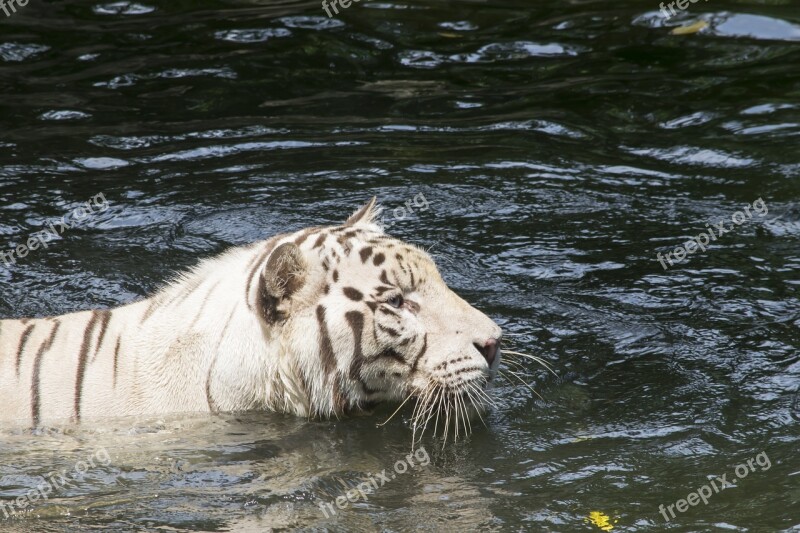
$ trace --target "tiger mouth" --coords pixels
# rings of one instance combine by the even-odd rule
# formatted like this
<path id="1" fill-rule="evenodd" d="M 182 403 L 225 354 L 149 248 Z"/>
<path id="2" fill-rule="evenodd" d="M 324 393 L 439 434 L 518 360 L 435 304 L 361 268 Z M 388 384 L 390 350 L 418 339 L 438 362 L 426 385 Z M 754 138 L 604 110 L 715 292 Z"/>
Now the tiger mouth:
<path id="1" fill-rule="evenodd" d="M 483 415 L 496 405 L 494 400 L 486 390 L 489 381 L 489 377 L 479 377 L 453 385 L 444 385 L 431 381 L 428 386 L 411 395 L 417 400 L 411 418 L 412 431 L 412 444 L 416 445 L 430 428 L 435 438 L 440 431 L 444 446 L 452 435 L 453 442 L 472 433 L 472 421 L 477 418 L 486 425 Z"/>

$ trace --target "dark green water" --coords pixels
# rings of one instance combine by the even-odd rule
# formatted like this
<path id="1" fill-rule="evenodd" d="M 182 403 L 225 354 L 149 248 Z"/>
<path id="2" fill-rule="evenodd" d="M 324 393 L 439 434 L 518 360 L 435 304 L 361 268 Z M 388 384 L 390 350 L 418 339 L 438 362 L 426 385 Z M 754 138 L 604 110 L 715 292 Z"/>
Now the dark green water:
<path id="1" fill-rule="evenodd" d="M 373 194 L 389 209 L 390 233 L 432 249 L 450 286 L 501 324 L 515 346 L 550 361 L 559 379 L 530 363 L 510 367 L 541 394 L 541 400 L 509 374 L 492 392 L 500 406 L 470 438 L 445 448 L 429 439 L 430 464 L 401 475 L 330 519 L 317 507 L 408 454 L 411 436 L 406 415 L 378 428 L 386 415 L 318 423 L 267 414 L 179 417 L 39 431 L 0 431 L 0 502 L 23 495 L 53 469 L 69 469 L 102 447 L 111 462 L 97 465 L 24 515 L 0 522 L 2 531 L 263 531 L 267 530 L 408 531 L 602 531 L 587 520 L 594 511 L 606 515 L 615 531 L 800 531 L 800 407 L 800 5 L 793 1 L 701 1 L 665 23 L 655 1 L 358 2 L 329 20 L 318 2 L 222 1 L 113 3 L 31 1 L 10 17 L 0 14 L 0 251 L 8 251 L 51 220 L 102 191 L 111 207 L 8 269 L 0 263 L 0 317 L 43 315 L 121 304 L 149 294 L 167 278 L 202 257 L 288 229 L 338 222 Z M 707 228 L 762 198 L 766 208 L 685 261 L 665 271 L 657 259 Z M 659 511 L 725 473 L 730 483 L 738 466 L 760 455 L 770 466 L 755 465 L 743 480 L 666 521 Z M 391 212 L 422 192 L 431 207 L 394 221 Z M 670 29 L 703 19 L 709 24 L 698 33 L 671 36 Z"/>

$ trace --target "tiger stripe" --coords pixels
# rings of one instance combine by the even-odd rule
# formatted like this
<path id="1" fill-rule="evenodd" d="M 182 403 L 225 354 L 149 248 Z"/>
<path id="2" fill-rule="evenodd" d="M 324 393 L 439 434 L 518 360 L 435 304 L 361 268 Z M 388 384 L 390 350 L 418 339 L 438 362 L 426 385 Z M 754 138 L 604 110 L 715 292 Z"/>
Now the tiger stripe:
<path id="1" fill-rule="evenodd" d="M 216 366 L 217 359 L 215 358 L 210 366 L 206 377 L 205 384 L 205 395 L 207 404 L 209 411 L 214 412 L 218 410 L 216 403 L 212 397 L 211 387 L 213 375 L 213 372 Z"/>
<path id="2" fill-rule="evenodd" d="M 320 332 L 320 347 L 319 351 L 323 364 L 326 375 L 329 375 L 335 371 L 336 367 L 336 361 L 325 318 L 326 308 L 321 305 L 316 308 L 316 315 Z"/>
<path id="3" fill-rule="evenodd" d="M 18 346 L 16 355 L 15 364 L 16 376 L 19 377 L 20 373 L 20 368 L 22 357 L 23 352 L 26 344 L 30 337 L 35 327 L 35 324 L 30 324 L 24 331 L 22 335 Z"/>
<path id="4" fill-rule="evenodd" d="M 428 336 L 426 332 L 423 339 L 423 344 L 414 360 L 412 364 L 412 371 L 416 370 L 420 361 L 427 351 L 428 347 Z"/>
<path id="5" fill-rule="evenodd" d="M 354 338 L 354 345 L 351 363 L 349 373 L 349 377 L 354 380 L 361 382 L 362 378 L 361 373 L 361 369 L 364 363 L 364 358 L 362 346 L 363 338 L 364 316 L 361 312 L 355 311 L 349 311 L 344 315 L 350 327 Z"/>
<path id="6" fill-rule="evenodd" d="M 333 380 L 332 393 L 332 403 L 333 413 L 338 417 L 340 413 L 343 413 L 347 411 L 349 404 L 346 394 L 343 392 L 343 388 L 338 374 Z"/>
<path id="7" fill-rule="evenodd" d="M 383 307 L 379 307 L 378 310 L 381 313 L 393 316 L 398 319 L 400 319 L 401 318 L 399 313 L 390 309 Z"/>
<path id="8" fill-rule="evenodd" d="M 83 339 L 79 353 L 75 382 L 75 388 L 73 412 L 73 417 L 75 421 L 80 421 L 81 413 L 81 402 L 83 391 L 83 386 L 89 350 L 91 345 L 91 338 L 98 320 L 98 316 L 102 313 L 97 311 L 92 311 L 89 321 L 84 330 Z"/>
<path id="9" fill-rule="evenodd" d="M 147 306 L 140 320 L 140 325 L 142 325 L 149 320 L 149 319 L 158 308 L 161 303 L 160 297 L 155 297 L 149 301 Z"/>
<path id="10" fill-rule="evenodd" d="M 320 353 L 325 365 L 325 380 L 331 387 L 331 399 L 332 409 L 335 416 L 345 412 L 352 403 L 344 392 L 346 388 L 342 382 L 344 377 L 337 371 L 336 357 L 334 353 L 326 321 L 326 309 L 322 306 L 317 306 L 317 318 L 319 323 L 321 335 L 320 342 Z M 361 354 L 361 344 L 360 333 L 363 329 L 363 314 L 356 312 L 351 312 L 346 314 L 347 319 L 354 331 L 356 336 L 353 358 L 349 371 L 349 378 L 358 381 L 366 391 L 368 388 L 361 378 L 359 372 L 360 366 L 364 360 Z"/>
<path id="11" fill-rule="evenodd" d="M 310 236 L 317 232 L 319 228 L 315 227 L 311 227 L 313 228 L 308 228 L 302 231 L 299 236 L 295 238 L 294 242 L 297 247 L 301 246 L 306 240 Z"/>
<path id="12" fill-rule="evenodd" d="M 401 334 L 396 330 L 390 327 L 382 325 L 383 324 L 377 324 L 377 328 L 384 332 L 393 337 L 397 337 Z"/>
<path id="13" fill-rule="evenodd" d="M 317 248 L 322 247 L 322 246 L 325 241 L 327 237 L 327 234 L 323 233 L 321 233 L 314 244 L 312 248 L 316 249 Z"/>
<path id="14" fill-rule="evenodd" d="M 108 310 L 101 310 L 96 312 L 100 315 L 100 331 L 92 362 L 97 358 L 97 356 L 100 352 L 102 345 L 112 313 Z"/>
<path id="15" fill-rule="evenodd" d="M 257 256 L 251 265 L 247 278 L 247 283 L 245 292 L 247 304 L 250 310 L 254 310 L 254 305 L 253 301 L 250 297 L 252 287 L 254 279 L 258 273 L 258 272 L 276 245 L 277 240 L 273 239 L 267 242 L 267 244 L 261 254 Z"/>
<path id="16" fill-rule="evenodd" d="M 310 400 L 313 396 L 313 391 L 308 382 L 309 382 L 308 378 L 305 374 L 304 367 L 300 366 L 297 361 L 293 361 L 291 365 L 291 369 L 298 382 L 300 386 L 300 391 L 303 396 L 304 397 Z"/>
<path id="17" fill-rule="evenodd" d="M 204 279 L 195 279 L 190 281 L 188 285 L 184 287 L 181 287 L 181 291 L 176 291 L 175 295 L 162 306 L 167 307 L 179 306 L 187 300 L 203 283 Z"/>
<path id="18" fill-rule="evenodd" d="M 214 294 L 216 289 L 223 280 L 219 280 L 211 285 L 211 286 L 199 307 L 197 312 L 194 318 L 189 326 L 189 330 L 193 330 L 199 319 L 204 316 L 204 312 L 209 301 Z"/>
<path id="19" fill-rule="evenodd" d="M 119 356 L 121 345 L 121 334 L 117 339 L 114 351 L 113 360 L 113 387 L 116 388 L 117 382 L 118 366 L 119 360 Z"/>
<path id="20" fill-rule="evenodd" d="M 396 361 L 406 366 L 410 365 L 402 355 L 393 349 L 389 348 L 380 353 L 377 357 L 394 359 Z"/>
<path id="21" fill-rule="evenodd" d="M 39 425 L 41 407 L 40 392 L 40 376 L 41 366 L 44 354 L 49 351 L 52 346 L 61 324 L 60 319 L 54 319 L 54 325 L 48 338 L 41 345 L 35 357 L 31 383 L 31 418 L 34 426 Z"/>

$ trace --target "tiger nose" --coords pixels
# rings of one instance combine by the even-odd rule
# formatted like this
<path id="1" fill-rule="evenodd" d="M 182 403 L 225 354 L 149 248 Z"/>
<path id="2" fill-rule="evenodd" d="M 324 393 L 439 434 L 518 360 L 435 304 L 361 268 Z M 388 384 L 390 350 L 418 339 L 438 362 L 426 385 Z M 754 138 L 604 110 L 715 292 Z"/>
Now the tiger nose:
<path id="1" fill-rule="evenodd" d="M 496 357 L 499 347 L 499 340 L 492 338 L 486 341 L 482 344 L 476 343 L 474 345 L 478 350 L 482 354 L 490 367 L 492 365 Z"/>

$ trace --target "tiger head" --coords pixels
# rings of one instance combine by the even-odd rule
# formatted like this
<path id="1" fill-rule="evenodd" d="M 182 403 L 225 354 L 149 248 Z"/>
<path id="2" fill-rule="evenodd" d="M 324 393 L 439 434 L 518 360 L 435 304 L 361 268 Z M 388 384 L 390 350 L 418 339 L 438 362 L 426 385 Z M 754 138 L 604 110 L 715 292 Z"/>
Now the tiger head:
<path id="1" fill-rule="evenodd" d="M 485 409 L 490 400 L 484 389 L 494 376 L 500 362 L 501 327 L 449 289 L 430 256 L 421 249 L 386 235 L 376 222 L 380 212 L 373 199 L 339 226 L 306 229 L 275 243 L 254 296 L 264 318 L 267 334 L 283 346 L 281 374 L 288 383 L 273 389 L 271 408 L 285 411 L 288 404 L 304 406 L 295 412 L 311 416 L 334 416 L 383 402 L 402 402 L 415 397 L 420 421 L 445 410 L 463 419 Z"/>

